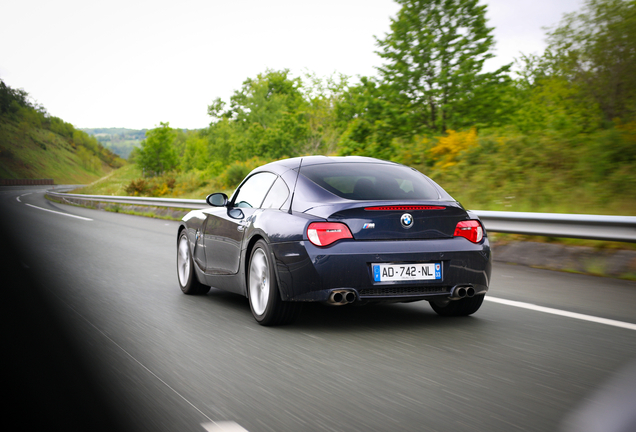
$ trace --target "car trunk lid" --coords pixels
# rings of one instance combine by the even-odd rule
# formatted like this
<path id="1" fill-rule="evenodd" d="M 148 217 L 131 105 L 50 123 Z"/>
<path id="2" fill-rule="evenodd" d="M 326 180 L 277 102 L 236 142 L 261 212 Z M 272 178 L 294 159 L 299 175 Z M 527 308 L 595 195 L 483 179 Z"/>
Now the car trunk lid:
<path id="1" fill-rule="evenodd" d="M 394 204 L 378 203 L 358 203 L 353 206 L 339 209 L 330 214 L 326 219 L 330 221 L 345 223 L 356 240 L 402 240 L 452 238 L 458 222 L 468 219 L 467 213 L 457 202 L 446 202 L 432 201 L 424 203 L 398 203 Z"/>

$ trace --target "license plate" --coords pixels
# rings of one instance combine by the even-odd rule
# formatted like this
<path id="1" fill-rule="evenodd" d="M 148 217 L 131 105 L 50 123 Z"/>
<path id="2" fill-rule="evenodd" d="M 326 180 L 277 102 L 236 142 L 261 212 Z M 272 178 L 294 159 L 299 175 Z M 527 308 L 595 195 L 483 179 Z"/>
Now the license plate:
<path id="1" fill-rule="evenodd" d="M 441 280 L 441 263 L 419 263 L 417 264 L 372 264 L 374 282 L 401 281 L 428 280 Z"/>

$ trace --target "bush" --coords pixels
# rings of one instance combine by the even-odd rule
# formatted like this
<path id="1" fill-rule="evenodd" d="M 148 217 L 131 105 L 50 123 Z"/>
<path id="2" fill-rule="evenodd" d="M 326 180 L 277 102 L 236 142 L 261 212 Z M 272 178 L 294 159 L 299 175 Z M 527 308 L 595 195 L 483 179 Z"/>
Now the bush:
<path id="1" fill-rule="evenodd" d="M 128 195 L 135 196 L 163 196 L 171 194 L 177 183 L 176 178 L 171 174 L 165 174 L 165 175 L 148 179 L 141 178 L 141 179 L 132 180 L 130 184 L 124 188 Z"/>
<path id="2" fill-rule="evenodd" d="M 145 195 L 148 189 L 148 183 L 143 179 L 139 179 L 135 180 L 132 180 L 130 184 L 127 186 L 125 188 L 126 193 L 131 196 L 140 196 Z"/>

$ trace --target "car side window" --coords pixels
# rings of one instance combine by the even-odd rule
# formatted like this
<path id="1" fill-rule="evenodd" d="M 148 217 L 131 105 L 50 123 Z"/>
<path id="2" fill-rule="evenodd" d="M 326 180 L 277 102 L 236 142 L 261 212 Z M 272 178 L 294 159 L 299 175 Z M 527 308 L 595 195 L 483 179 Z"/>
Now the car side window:
<path id="1" fill-rule="evenodd" d="M 234 201 L 234 207 L 251 208 L 259 208 L 272 184 L 275 180 L 277 176 L 274 174 L 266 172 L 262 172 L 254 175 L 249 178 L 242 184 Z"/>
<path id="2" fill-rule="evenodd" d="M 261 207 L 264 208 L 272 208 L 279 209 L 286 201 L 289 195 L 289 190 L 284 181 L 279 177 L 274 183 L 267 195 Z"/>

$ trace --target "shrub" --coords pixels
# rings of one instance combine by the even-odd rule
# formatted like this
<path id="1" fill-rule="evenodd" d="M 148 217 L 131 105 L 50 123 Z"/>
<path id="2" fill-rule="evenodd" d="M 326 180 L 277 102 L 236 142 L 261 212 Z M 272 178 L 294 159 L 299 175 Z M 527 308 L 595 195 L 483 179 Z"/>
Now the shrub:
<path id="1" fill-rule="evenodd" d="M 130 184 L 125 188 L 127 194 L 133 196 L 139 196 L 143 195 L 147 192 L 148 188 L 147 182 L 143 179 L 138 179 L 136 180 L 132 180 Z"/>

